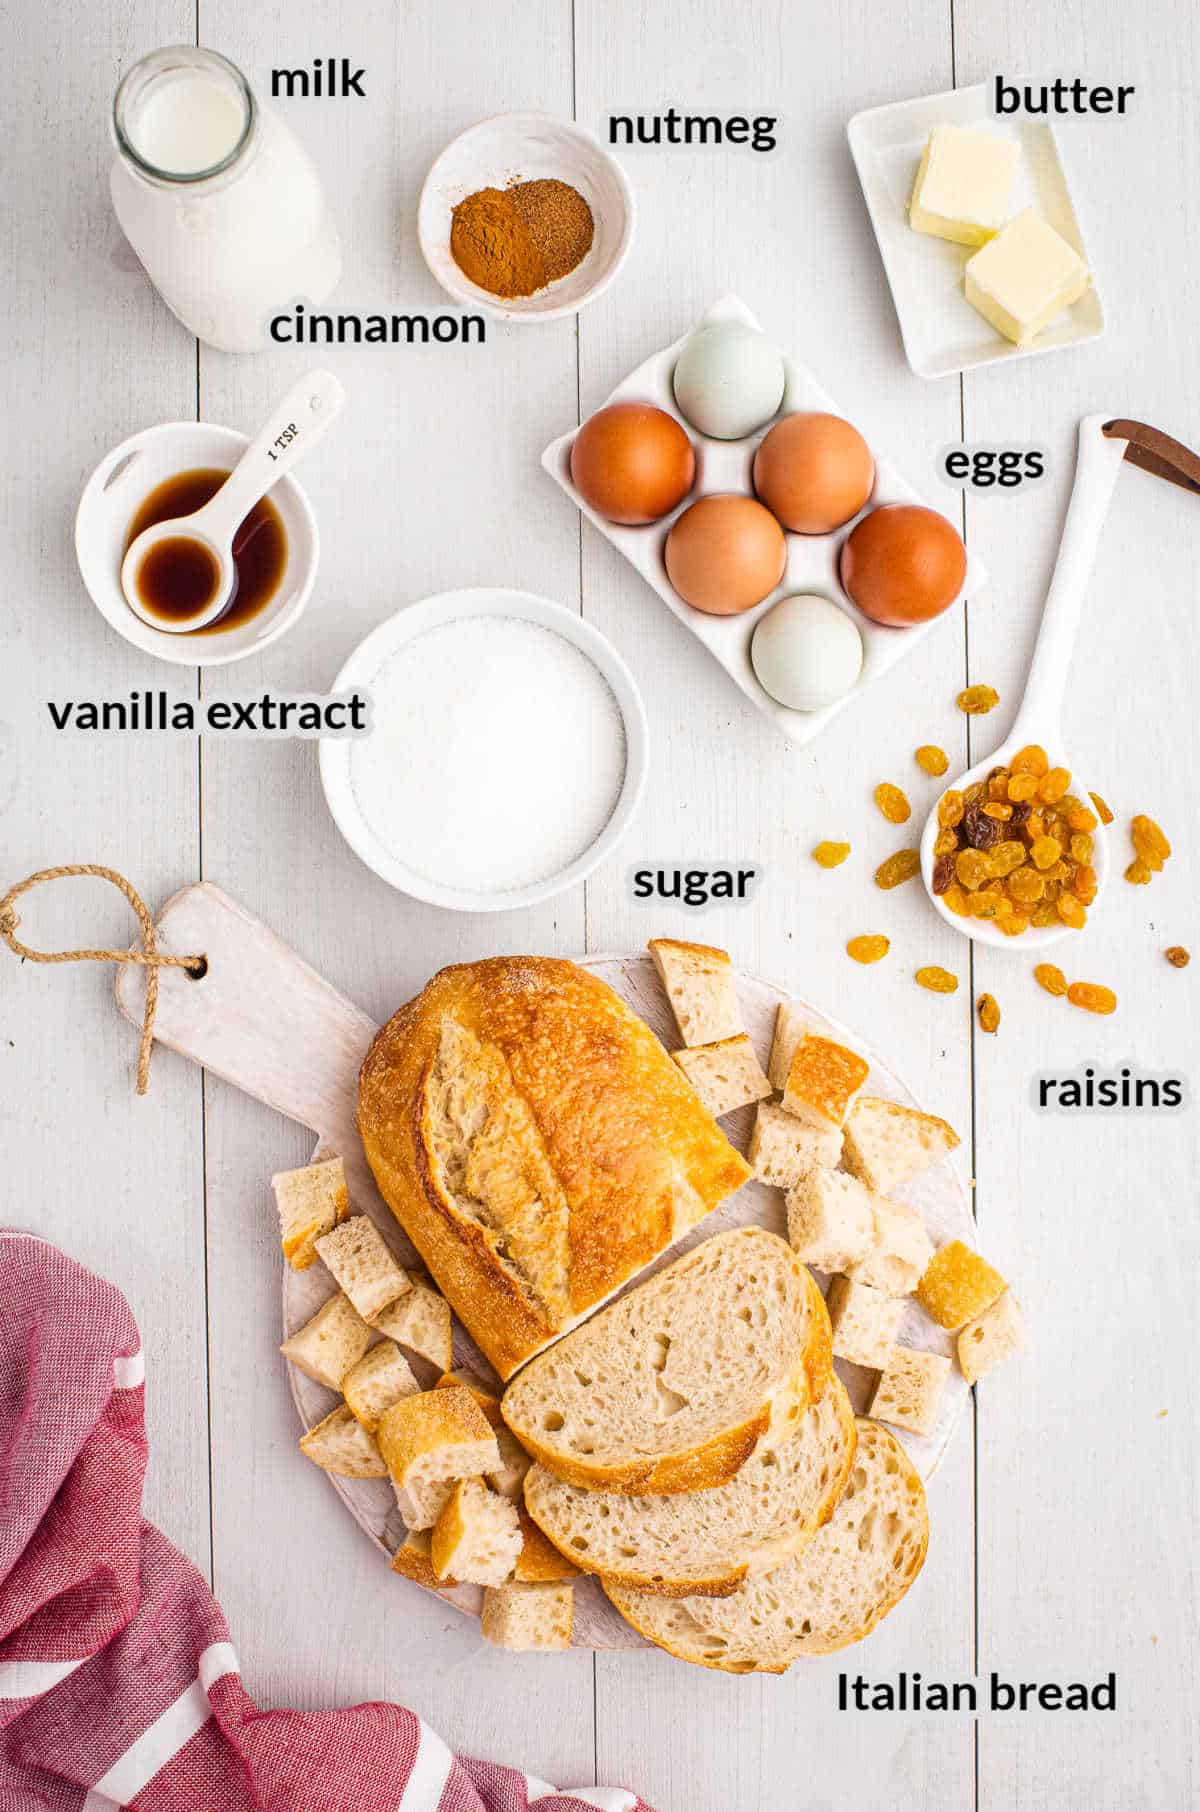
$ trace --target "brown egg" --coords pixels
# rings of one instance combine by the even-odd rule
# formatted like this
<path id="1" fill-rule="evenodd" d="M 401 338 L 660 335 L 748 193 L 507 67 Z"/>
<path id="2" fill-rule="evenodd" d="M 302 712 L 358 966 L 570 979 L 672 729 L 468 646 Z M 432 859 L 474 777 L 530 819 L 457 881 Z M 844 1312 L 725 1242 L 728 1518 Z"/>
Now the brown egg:
<path id="1" fill-rule="evenodd" d="M 676 591 L 693 607 L 712 615 L 736 615 L 758 604 L 781 580 L 786 562 L 786 543 L 781 527 L 768 510 L 752 498 L 737 494 L 717 494 L 702 497 L 679 517 L 668 535 L 665 551 L 667 573 Z"/>
<path id="2" fill-rule="evenodd" d="M 752 469 L 756 494 L 788 530 L 813 535 L 828 533 L 848 522 L 868 502 L 875 480 L 874 458 L 861 434 L 847 421 L 827 413 L 809 412 L 788 415 L 771 429 L 758 448 Z"/>
<path id="3" fill-rule="evenodd" d="M 686 432 L 674 417 L 650 404 L 623 402 L 607 406 L 582 425 L 573 442 L 570 459 L 572 480 L 588 504 L 606 519 L 627 526 L 647 525 L 671 511 L 686 495 L 695 480 L 695 454 Z"/>
<path id="4" fill-rule="evenodd" d="M 869 617 L 883 625 L 904 626 L 929 620 L 946 610 L 960 591 L 966 573 L 966 550 L 958 533 L 944 516 L 922 506 L 893 504 L 874 509 L 854 528 L 843 546 L 840 559 L 840 578 L 851 600 Z"/>

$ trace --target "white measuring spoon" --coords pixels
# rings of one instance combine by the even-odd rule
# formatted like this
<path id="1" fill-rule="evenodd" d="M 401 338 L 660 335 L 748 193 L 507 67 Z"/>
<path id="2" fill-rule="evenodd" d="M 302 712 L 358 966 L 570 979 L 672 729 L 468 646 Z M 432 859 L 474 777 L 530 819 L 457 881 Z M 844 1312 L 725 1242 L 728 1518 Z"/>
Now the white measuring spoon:
<path id="1" fill-rule="evenodd" d="M 1076 472 L 1067 517 L 1022 702 L 1005 743 L 952 784 L 963 792 L 1030 743 L 1041 744 L 1053 765 L 1072 769 L 1072 793 L 1087 803 L 1088 791 L 1064 753 L 1061 724 L 1066 684 L 1084 598 L 1109 503 L 1129 442 L 1101 432 L 1109 416 L 1094 414 L 1080 422 Z M 1030 927 L 1018 937 L 1008 938 L 993 921 L 953 914 L 933 890 L 934 844 L 940 829 L 935 805 L 926 822 L 920 844 L 922 879 L 939 914 L 959 932 L 982 943 L 1039 950 L 1070 934 L 1069 926 Z M 1091 832 L 1097 885 L 1092 911 L 1103 894 L 1109 871 L 1109 853 L 1103 824 Z"/>
<path id="2" fill-rule="evenodd" d="M 144 530 L 128 548 L 121 566 L 121 584 L 128 605 L 144 623 L 167 633 L 191 633 L 216 621 L 230 605 L 236 580 L 232 545 L 237 529 L 261 498 L 309 452 L 340 413 L 346 397 L 342 384 L 331 373 L 317 369 L 289 389 L 215 495 L 201 509 L 187 516 L 164 520 Z M 200 609 L 185 618 L 169 619 L 150 610 L 140 597 L 138 579 L 147 556 L 155 545 L 166 540 L 182 540 L 200 544 L 213 563 L 214 591 Z"/>

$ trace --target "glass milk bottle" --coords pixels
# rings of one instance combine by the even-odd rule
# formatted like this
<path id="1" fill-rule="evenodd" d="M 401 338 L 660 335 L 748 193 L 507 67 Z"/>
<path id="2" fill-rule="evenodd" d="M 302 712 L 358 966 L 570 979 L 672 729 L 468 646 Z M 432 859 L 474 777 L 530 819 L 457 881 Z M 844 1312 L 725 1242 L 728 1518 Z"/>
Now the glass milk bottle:
<path id="1" fill-rule="evenodd" d="M 118 151 L 111 175 L 112 201 L 121 226 L 160 295 L 184 325 L 203 342 L 227 352 L 255 351 L 266 344 L 269 319 L 299 299 L 321 302 L 336 285 L 342 266 L 339 240 L 313 164 L 284 121 L 259 102 L 238 68 L 214 52 L 186 46 L 155 51 L 132 66 L 114 96 L 113 125 Z"/>

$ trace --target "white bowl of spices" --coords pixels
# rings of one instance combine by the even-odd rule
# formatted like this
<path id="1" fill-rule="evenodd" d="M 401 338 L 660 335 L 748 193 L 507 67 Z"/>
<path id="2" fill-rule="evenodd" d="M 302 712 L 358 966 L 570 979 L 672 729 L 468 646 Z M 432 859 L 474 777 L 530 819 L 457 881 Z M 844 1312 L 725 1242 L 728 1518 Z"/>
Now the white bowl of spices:
<path id="1" fill-rule="evenodd" d="M 326 800 L 340 831 L 357 855 L 386 882 L 411 896 L 451 910 L 490 913 L 535 905 L 581 882 L 615 849 L 639 808 L 648 766 L 648 731 L 644 707 L 630 671 L 607 639 L 575 613 L 532 593 L 483 587 L 442 594 L 408 606 L 376 628 L 349 657 L 331 688 L 369 695 L 372 727 L 365 738 L 321 740 L 320 769 Z"/>
<path id="2" fill-rule="evenodd" d="M 440 284 L 458 301 L 516 322 L 556 319 L 574 313 L 609 287 L 625 260 L 632 242 L 636 212 L 632 188 L 622 168 L 593 135 L 569 121 L 534 112 L 496 116 L 467 129 L 446 147 L 430 169 L 418 205 L 418 237 L 425 260 Z"/>

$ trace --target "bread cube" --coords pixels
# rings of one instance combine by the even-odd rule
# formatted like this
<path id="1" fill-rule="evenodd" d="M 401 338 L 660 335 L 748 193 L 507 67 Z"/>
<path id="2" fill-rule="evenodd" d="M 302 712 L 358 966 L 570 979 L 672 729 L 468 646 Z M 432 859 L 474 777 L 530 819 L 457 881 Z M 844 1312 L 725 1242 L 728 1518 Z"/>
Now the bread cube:
<path id="1" fill-rule="evenodd" d="M 393 1340 L 445 1372 L 452 1363 L 452 1319 L 449 1305 L 432 1284 L 414 1274 L 406 1274 L 406 1293 L 377 1313 L 375 1326 Z"/>
<path id="2" fill-rule="evenodd" d="M 387 1476 L 387 1468 L 373 1435 L 359 1422 L 345 1405 L 341 1404 L 299 1440 L 300 1450 L 323 1470 L 341 1476 L 359 1478 L 382 1478 Z"/>
<path id="3" fill-rule="evenodd" d="M 332 1390 L 341 1391 L 346 1374 L 361 1360 L 372 1340 L 372 1331 L 362 1319 L 346 1296 L 339 1292 L 329 1299 L 311 1319 L 281 1344 L 280 1351 L 308 1377 Z"/>
<path id="4" fill-rule="evenodd" d="M 882 1369 L 887 1363 L 894 1346 L 904 1308 L 904 1299 L 890 1296 L 868 1285 L 843 1276 L 834 1276 L 826 1300 L 832 1328 L 832 1349 L 835 1356 L 872 1369 Z"/>
<path id="5" fill-rule="evenodd" d="M 484 1474 L 488 1484 L 501 1495 L 519 1503 L 523 1495 L 524 1479 L 532 1463 L 531 1457 L 503 1421 L 499 1398 L 485 1388 L 471 1374 L 447 1372 L 437 1382 L 437 1389 L 464 1388 L 468 1390 L 495 1432 L 501 1459 L 501 1469 Z"/>
<path id="6" fill-rule="evenodd" d="M 1010 1290 L 1005 1289 L 999 1297 L 961 1330 L 956 1341 L 960 1368 L 968 1384 L 974 1384 L 978 1378 L 1021 1350 L 1025 1344 L 1025 1330 L 1018 1306 Z"/>
<path id="7" fill-rule="evenodd" d="M 960 1240 L 953 1240 L 938 1250 L 926 1266 L 916 1289 L 917 1298 L 930 1317 L 942 1328 L 953 1331 L 980 1315 L 997 1301 L 1006 1287 L 1005 1279 L 975 1251 Z"/>
<path id="8" fill-rule="evenodd" d="M 512 1574 L 522 1543 L 516 1506 L 489 1489 L 480 1478 L 457 1480 L 432 1530 L 431 1558 L 435 1575 L 443 1581 L 452 1575 L 462 1582 L 486 1586 L 501 1586 Z"/>
<path id="9" fill-rule="evenodd" d="M 788 1238 L 802 1261 L 826 1272 L 845 1272 L 869 1253 L 876 1233 L 871 1194 L 860 1181 L 841 1172 L 814 1168 L 805 1173 L 787 1195 Z"/>
<path id="10" fill-rule="evenodd" d="M 705 1107 L 715 1118 L 767 1097 L 772 1092 L 770 1082 L 760 1066 L 748 1036 L 741 1034 L 715 1043 L 674 1052 L 673 1059 L 686 1076 Z"/>
<path id="11" fill-rule="evenodd" d="M 937 1160 L 953 1151 L 960 1142 L 952 1128 L 943 1120 L 890 1101 L 862 1095 L 849 1113 L 844 1130 L 843 1161 L 845 1167 L 877 1192 L 885 1196 L 928 1169 Z"/>
<path id="12" fill-rule="evenodd" d="M 346 1404 L 364 1427 L 374 1434 L 383 1411 L 406 1396 L 419 1393 L 421 1387 L 399 1349 L 392 1340 L 384 1339 L 371 1349 L 346 1373 L 342 1386 Z"/>
<path id="13" fill-rule="evenodd" d="M 518 1509 L 519 1522 L 523 1544 L 514 1566 L 513 1579 L 523 1583 L 554 1582 L 578 1577 L 581 1571 L 552 1544 L 522 1506 Z"/>
<path id="14" fill-rule="evenodd" d="M 942 1355 L 895 1345 L 877 1383 L 868 1408 L 869 1415 L 915 1434 L 929 1436 L 935 1432 L 943 1393 L 950 1370 L 950 1361 Z"/>
<path id="15" fill-rule="evenodd" d="M 791 1059 L 783 1089 L 782 1108 L 805 1123 L 824 1131 L 841 1128 L 869 1073 L 869 1066 L 859 1054 L 829 1039 L 807 1033 L 800 1040 Z"/>
<path id="16" fill-rule="evenodd" d="M 364 1320 L 370 1322 L 411 1287 L 407 1274 L 393 1257 L 379 1230 L 368 1216 L 361 1214 L 349 1219 L 315 1242 L 317 1252 Z"/>
<path id="17" fill-rule="evenodd" d="M 430 1529 L 409 1530 L 404 1542 L 394 1555 L 391 1564 L 392 1570 L 428 1589 L 435 1590 L 453 1588 L 459 1582 L 451 1578 L 439 1579 L 434 1571 L 431 1554 L 432 1538 Z"/>
<path id="18" fill-rule="evenodd" d="M 350 1205 L 342 1158 L 336 1157 L 300 1169 L 276 1174 L 271 1179 L 279 1215 L 283 1256 L 298 1271 L 308 1269 L 316 1260 L 315 1241 L 348 1217 Z"/>
<path id="19" fill-rule="evenodd" d="M 837 1165 L 841 1150 L 841 1134 L 836 1130 L 820 1131 L 803 1123 L 773 1102 L 760 1101 L 747 1155 L 757 1178 L 771 1185 L 787 1189 L 798 1183 L 805 1172 L 815 1166 L 831 1169 Z"/>
<path id="20" fill-rule="evenodd" d="M 912 1207 L 877 1196 L 871 1196 L 875 1234 L 870 1249 L 864 1257 L 847 1268 L 848 1274 L 858 1281 L 897 1297 L 906 1296 L 915 1290 L 933 1255 L 933 1247 L 921 1217 Z"/>
<path id="21" fill-rule="evenodd" d="M 743 1016 L 733 983 L 731 960 L 727 952 L 718 948 L 666 939 L 649 941 L 648 948 L 670 1004 L 684 1044 L 694 1048 L 737 1036 L 744 1030 Z"/>
<path id="22" fill-rule="evenodd" d="M 573 1587 L 566 1583 L 510 1583 L 485 1592 L 481 1620 L 482 1635 L 490 1644 L 512 1651 L 541 1651 L 564 1650 L 570 1647 L 573 1619 Z"/>
<path id="23" fill-rule="evenodd" d="M 767 1068 L 768 1076 L 774 1089 L 782 1093 L 796 1048 L 808 1030 L 807 1020 L 799 1008 L 789 1002 L 783 1002 L 777 1010 L 772 1045 Z"/>
<path id="24" fill-rule="evenodd" d="M 467 1389 L 454 1388 L 405 1397 L 381 1414 L 377 1434 L 379 1446 L 394 1484 L 399 1507 L 409 1529 L 432 1528 L 449 1498 L 455 1480 L 500 1470 L 501 1460 L 495 1434 Z"/>

